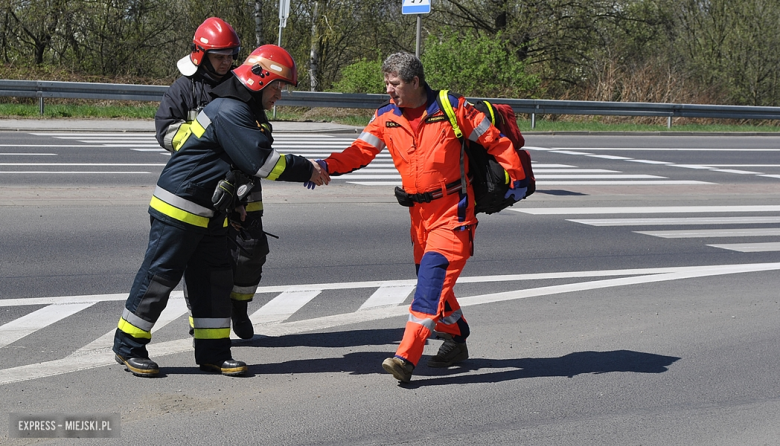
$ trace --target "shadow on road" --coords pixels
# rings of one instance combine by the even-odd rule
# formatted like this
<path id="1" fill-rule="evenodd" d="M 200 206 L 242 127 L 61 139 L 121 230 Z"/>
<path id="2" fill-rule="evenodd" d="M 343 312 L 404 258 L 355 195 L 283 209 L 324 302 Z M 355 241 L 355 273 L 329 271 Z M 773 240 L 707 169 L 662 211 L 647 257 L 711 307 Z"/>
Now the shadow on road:
<path id="1" fill-rule="evenodd" d="M 412 383 L 405 386 L 483 383 L 499 382 L 526 378 L 549 377 L 572 377 L 582 374 L 598 374 L 614 372 L 653 373 L 663 373 L 680 358 L 630 350 L 574 352 L 560 357 L 540 358 L 497 359 L 473 357 L 459 365 L 444 369 L 429 368 L 425 365 L 428 359 L 425 355 L 415 370 Z M 353 347 L 371 345 L 388 345 L 388 350 L 380 352 L 359 352 L 349 353 L 340 358 L 306 359 L 291 360 L 280 363 L 250 365 L 249 370 L 253 375 L 298 373 L 347 372 L 354 374 L 384 374 L 380 362 L 394 353 L 394 345 L 402 338 L 403 328 L 397 329 L 361 330 L 325 333 L 300 334 L 265 338 L 257 336 L 253 340 L 237 342 L 233 345 L 271 348 L 284 347 Z"/>

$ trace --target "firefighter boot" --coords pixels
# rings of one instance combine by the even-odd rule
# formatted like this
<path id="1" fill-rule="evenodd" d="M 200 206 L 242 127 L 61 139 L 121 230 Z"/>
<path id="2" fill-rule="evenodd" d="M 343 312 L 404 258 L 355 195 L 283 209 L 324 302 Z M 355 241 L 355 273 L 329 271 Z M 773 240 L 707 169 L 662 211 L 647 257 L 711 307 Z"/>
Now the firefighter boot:
<path id="1" fill-rule="evenodd" d="M 234 332 L 240 339 L 249 339 L 254 336 L 254 332 L 252 323 L 247 313 L 248 302 L 246 301 L 231 300 L 232 305 L 231 316 Z"/>
<path id="2" fill-rule="evenodd" d="M 244 362 L 232 359 L 228 359 L 219 364 L 199 364 L 199 368 L 204 371 L 220 373 L 227 376 L 240 376 L 245 374 L 247 370 L 247 366 Z"/>
<path id="3" fill-rule="evenodd" d="M 427 363 L 428 367 L 437 368 L 444 368 L 463 361 L 469 358 L 467 346 L 465 342 L 461 343 L 454 341 L 451 335 L 444 333 L 437 333 L 437 337 L 444 340 L 444 342 L 438 351 L 436 355 L 431 358 Z"/>
<path id="4" fill-rule="evenodd" d="M 414 369 L 414 365 L 407 361 L 397 357 L 391 357 L 393 358 L 388 358 L 383 361 L 382 366 L 385 371 L 391 374 L 398 380 L 404 383 L 409 383 Z"/>
<path id="5" fill-rule="evenodd" d="M 124 365 L 126 370 L 131 372 L 133 375 L 141 377 L 153 377 L 158 375 L 159 371 L 158 365 L 150 359 L 137 357 L 138 358 L 125 358 L 115 353 L 115 359 L 117 363 Z"/>

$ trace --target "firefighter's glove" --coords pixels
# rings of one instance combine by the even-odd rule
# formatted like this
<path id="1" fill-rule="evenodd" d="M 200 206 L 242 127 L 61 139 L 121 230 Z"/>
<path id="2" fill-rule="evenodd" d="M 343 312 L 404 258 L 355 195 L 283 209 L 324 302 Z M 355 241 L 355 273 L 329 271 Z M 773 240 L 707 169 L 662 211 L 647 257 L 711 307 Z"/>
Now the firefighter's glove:
<path id="1" fill-rule="evenodd" d="M 516 202 L 521 200 L 521 199 L 525 198 L 527 191 L 527 187 L 522 187 L 523 181 L 518 180 L 513 182 L 510 188 L 506 193 L 504 197 L 506 199 L 511 199 Z"/>
<path id="2" fill-rule="evenodd" d="M 235 177 L 236 195 L 237 201 L 241 202 L 240 201 L 247 197 L 255 185 L 253 177 L 250 176 L 239 170 L 234 170 L 229 173 Z"/>
<path id="3" fill-rule="evenodd" d="M 315 161 L 321 168 L 323 170 L 327 173 L 329 173 L 328 169 L 327 164 L 324 160 L 320 159 Z M 314 189 L 316 186 L 316 184 L 310 181 L 306 181 L 308 182 L 304 182 L 304 186 L 308 188 L 309 189 Z"/>
<path id="4" fill-rule="evenodd" d="M 216 210 L 220 212 L 225 212 L 230 209 L 232 210 L 236 196 L 236 177 L 233 170 L 226 175 L 225 179 L 219 181 L 212 196 L 212 202 Z"/>

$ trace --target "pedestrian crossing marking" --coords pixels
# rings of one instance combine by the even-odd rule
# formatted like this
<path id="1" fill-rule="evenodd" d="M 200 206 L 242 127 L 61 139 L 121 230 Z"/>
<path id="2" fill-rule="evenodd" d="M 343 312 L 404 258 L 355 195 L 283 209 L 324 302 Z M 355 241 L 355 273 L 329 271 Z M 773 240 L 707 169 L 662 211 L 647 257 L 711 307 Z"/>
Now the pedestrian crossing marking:
<path id="1" fill-rule="evenodd" d="M 463 307 L 582 291 L 695 278 L 755 272 L 780 271 L 780 263 L 754 263 L 725 265 L 651 268 L 597 271 L 582 271 L 459 278 L 458 283 L 475 283 L 492 281 L 582 278 L 600 278 L 580 282 L 472 296 L 460 297 L 459 301 Z M 61 359 L 14 367 L 0 370 L 0 385 L 26 381 L 115 364 L 110 348 L 110 333 L 99 338 L 102 346 L 94 342 Z M 379 306 L 348 313 L 283 323 L 256 324 L 256 331 L 266 336 L 280 336 L 329 329 L 346 325 L 407 315 L 408 310 L 404 305 L 391 306 Z M 282 287 L 265 287 L 283 292 L 289 290 L 297 292 L 318 292 L 324 289 L 345 289 L 390 286 L 407 286 L 413 284 L 414 280 L 396 281 L 318 284 Z M 148 348 L 151 357 L 158 358 L 168 355 L 192 351 L 192 340 L 188 336 L 182 339 L 149 344 Z M 114 295 L 76 296 L 86 303 L 109 299 L 114 300 Z M 44 299 L 59 301 L 68 297 Z M 14 299 L 22 302 L 28 299 Z M 266 291 L 259 288 L 258 292 Z"/>
<path id="2" fill-rule="evenodd" d="M 264 305 L 250 316 L 250 320 L 255 324 L 275 323 L 282 322 L 287 319 L 322 292 L 319 290 L 303 290 L 291 289 L 283 292 Z"/>
<path id="3" fill-rule="evenodd" d="M 95 304 L 95 302 L 87 303 L 55 304 L 44 307 L 1 326 L 0 327 L 0 347 L 4 347 L 37 331 L 45 327 L 83 310 Z"/>
<path id="4" fill-rule="evenodd" d="M 746 253 L 765 252 L 780 252 L 780 242 L 768 242 L 766 243 L 754 243 L 732 244 L 712 244 L 707 246 Z"/>
<path id="5" fill-rule="evenodd" d="M 399 305 L 404 302 L 415 288 L 415 285 L 407 284 L 403 285 L 384 285 L 378 288 L 358 309 L 359 312 L 367 309 L 385 306 L 394 306 Z"/>
<path id="6" fill-rule="evenodd" d="M 692 230 L 678 230 L 656 231 L 634 231 L 637 233 L 662 238 L 672 239 L 679 238 L 697 238 L 720 237 L 750 237 L 773 236 L 780 236 L 780 228 L 745 228 L 741 229 L 714 229 Z"/>
<path id="7" fill-rule="evenodd" d="M 576 219 L 568 220 L 573 222 L 593 226 L 634 226 L 657 225 L 698 225 L 717 224 L 721 225 L 728 224 L 761 224 L 780 223 L 780 216 L 759 216 L 755 217 L 693 217 L 671 218 L 628 218 L 606 219 Z"/>

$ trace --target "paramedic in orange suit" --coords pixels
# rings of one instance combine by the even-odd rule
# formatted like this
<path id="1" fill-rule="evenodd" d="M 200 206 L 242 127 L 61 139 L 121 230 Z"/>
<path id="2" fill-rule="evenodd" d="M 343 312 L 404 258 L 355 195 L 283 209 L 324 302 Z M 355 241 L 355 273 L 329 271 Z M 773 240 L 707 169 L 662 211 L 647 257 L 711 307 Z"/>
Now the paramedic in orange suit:
<path id="1" fill-rule="evenodd" d="M 469 358 L 465 340 L 471 332 L 452 289 L 472 252 L 477 220 L 475 216 L 472 186 L 467 183 L 467 191 L 462 190 L 461 175 L 461 143 L 455 135 L 451 124 L 436 102 L 438 92 L 426 85 L 422 63 L 418 58 L 408 53 L 396 53 L 386 58 L 382 67 L 386 88 L 391 100 L 379 108 L 358 139 L 342 152 L 318 161 L 332 175 L 344 174 L 368 165 L 386 146 L 402 178 L 402 188 L 395 189 L 400 204 L 409 206 L 414 257 L 417 270 L 417 284 L 403 338 L 394 357 L 386 359 L 381 366 L 401 382 L 408 382 L 422 355 L 426 340 L 434 335 L 445 340 L 437 354 L 428 361 L 428 367 L 448 367 Z M 485 147 L 508 172 L 512 187 L 507 194 L 517 201 L 525 196 L 525 173 L 510 140 L 502 135 L 481 112 L 477 110 L 462 97 L 451 95 L 449 99 L 465 137 Z M 468 175 L 468 161 L 464 160 L 465 171 Z"/>

